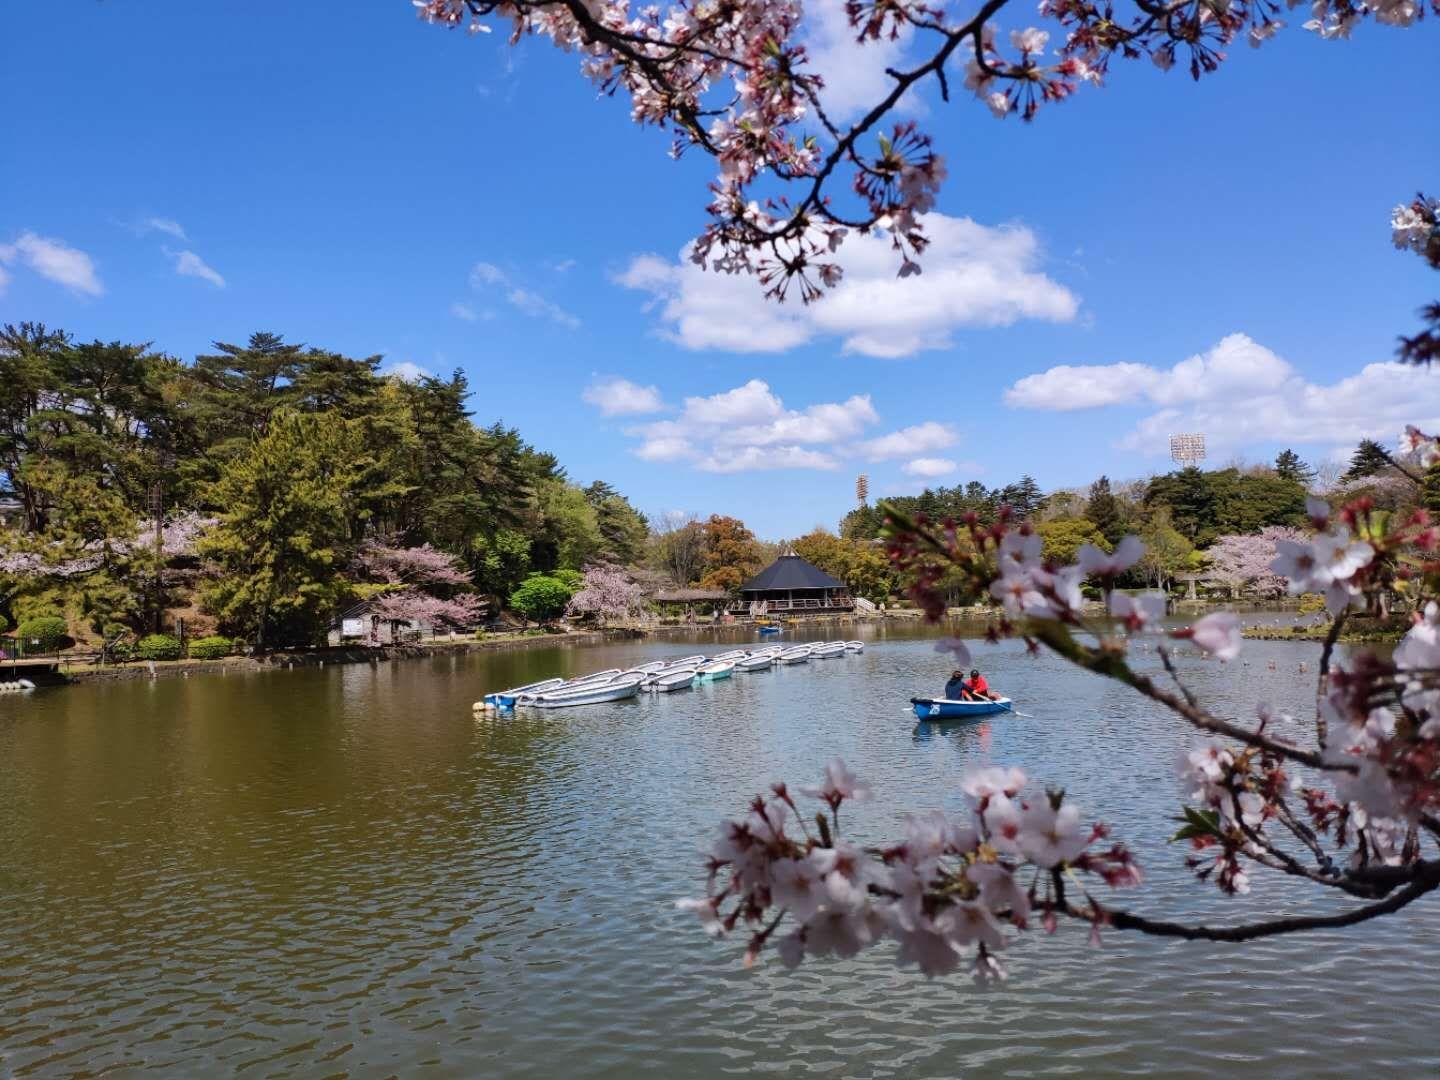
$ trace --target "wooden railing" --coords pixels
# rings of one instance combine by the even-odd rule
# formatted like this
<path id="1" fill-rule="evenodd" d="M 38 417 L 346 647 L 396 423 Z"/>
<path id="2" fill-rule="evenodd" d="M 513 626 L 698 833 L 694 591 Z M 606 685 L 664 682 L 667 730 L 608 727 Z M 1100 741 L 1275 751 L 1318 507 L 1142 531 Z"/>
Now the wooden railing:
<path id="1" fill-rule="evenodd" d="M 853 611 L 856 605 L 855 600 L 851 597 L 822 599 L 808 598 L 788 600 L 773 600 L 765 601 L 761 613 L 770 614 L 802 611 L 811 612 L 842 611 Z M 757 604 L 746 602 L 738 602 L 730 606 L 731 613 L 744 614 L 755 614 Z"/>

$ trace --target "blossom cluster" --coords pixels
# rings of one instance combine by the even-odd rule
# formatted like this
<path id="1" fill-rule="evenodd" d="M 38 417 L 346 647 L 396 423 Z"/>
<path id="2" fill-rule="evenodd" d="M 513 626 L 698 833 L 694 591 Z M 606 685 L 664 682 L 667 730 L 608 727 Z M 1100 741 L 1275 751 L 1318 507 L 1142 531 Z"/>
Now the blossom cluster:
<path id="1" fill-rule="evenodd" d="M 794 286 L 806 303 L 843 280 L 834 252 L 851 232 L 885 232 L 898 255 L 900 276 L 917 273 L 927 241 L 921 222 L 946 177 L 945 163 L 914 123 L 889 120 L 910 94 L 932 78 L 948 100 L 948 71 L 964 62 L 964 84 L 998 117 L 1034 118 L 1041 104 L 1063 101 L 1085 83 L 1100 85 L 1113 57 L 1148 57 L 1165 70 L 1185 53 L 1194 78 L 1218 68 L 1228 45 L 1244 32 L 1256 47 L 1283 26 L 1278 0 L 1235 0 L 1222 4 L 1180 0 L 1136 4 L 1128 11 L 1086 0 L 1042 0 L 1038 10 L 1064 33 L 1053 50 L 1050 30 L 1034 26 L 1011 30 L 1004 48 L 990 19 L 1005 6 L 1001 0 L 960 21 L 924 0 L 846 0 L 845 12 L 859 44 L 908 36 L 915 58 L 888 70 L 888 91 L 848 127 L 836 121 L 823 106 L 824 73 L 811 69 L 801 0 L 680 0 L 668 7 L 617 0 L 558 3 L 553 0 L 411 0 L 422 19 L 438 25 L 488 31 L 488 17 L 510 21 L 513 40 L 536 34 L 581 57 L 582 72 L 608 94 L 628 94 L 633 121 L 658 126 L 672 134 L 674 156 L 697 148 L 718 162 L 708 210 L 712 220 L 691 248 L 694 261 L 724 273 L 756 273 L 772 297 L 783 300 Z M 1422 15 L 1424 0 L 1313 0 L 1308 28 L 1326 37 L 1345 37 L 1365 18 L 1406 27 Z M 842 207 L 826 185 L 844 171 L 860 206 Z M 1414 214 L 1434 225 L 1433 204 L 1420 206 L 1396 224 L 1396 236 L 1415 234 Z M 754 187 L 762 180 L 778 191 L 798 186 L 799 197 L 765 196 Z"/>
<path id="2" fill-rule="evenodd" d="M 808 957 L 850 957 L 881 941 L 894 940 L 900 965 L 916 965 L 926 976 L 947 975 L 967 963 L 978 981 L 1005 977 L 998 955 L 1017 932 L 1030 929 L 1035 921 L 1053 933 L 1061 916 L 1077 914 L 1066 897 L 1066 885 L 1083 891 L 1090 880 L 1117 887 L 1139 884 L 1142 874 L 1124 844 L 1100 844 L 1109 834 L 1103 825 L 1084 823 L 1076 804 L 1057 791 L 1027 795 L 1025 774 L 1012 768 L 972 769 L 961 782 L 970 809 L 958 818 L 937 811 L 908 817 L 904 839 L 881 850 L 861 847 L 839 837 L 839 811 L 844 802 L 868 800 L 871 791 L 837 758 L 828 765 L 823 784 L 799 792 L 824 804 L 810 827 L 785 784 L 775 784 L 769 796 L 756 796 L 745 819 L 726 822 L 711 853 L 706 897 L 679 901 L 679 907 L 695 912 L 709 932 L 718 936 L 742 927 L 750 933 L 745 962 L 752 963 L 772 940 L 781 962 L 793 967 Z M 1095 935 L 1104 921 L 1102 908 L 1092 903 L 1087 910 Z M 1022 884 L 1021 870 L 1033 870 Z"/>
<path id="3" fill-rule="evenodd" d="M 1346 610 L 1359 593 L 1364 571 L 1374 561 L 1376 550 L 1372 544 L 1354 538 L 1348 525 L 1341 521 L 1310 539 L 1301 541 L 1282 539 L 1276 541 L 1276 556 L 1271 565 L 1272 570 L 1287 581 L 1287 590 L 1290 594 L 1319 593 L 1325 595 L 1327 608 L 1333 617 Z M 1322 501 L 1312 498 L 1306 502 L 1312 521 L 1322 529 L 1329 524 L 1330 507 Z"/>
<path id="4" fill-rule="evenodd" d="M 74 578 L 94 573 L 112 560 L 152 554 L 155 544 L 155 519 L 140 519 L 135 524 L 134 535 L 122 539 L 92 540 L 78 546 L 58 543 L 39 549 L 19 548 L 0 552 L 0 573 L 26 577 Z M 166 559 L 195 557 L 200 536 L 218 520 L 193 511 L 188 511 L 160 521 L 160 555 Z"/>

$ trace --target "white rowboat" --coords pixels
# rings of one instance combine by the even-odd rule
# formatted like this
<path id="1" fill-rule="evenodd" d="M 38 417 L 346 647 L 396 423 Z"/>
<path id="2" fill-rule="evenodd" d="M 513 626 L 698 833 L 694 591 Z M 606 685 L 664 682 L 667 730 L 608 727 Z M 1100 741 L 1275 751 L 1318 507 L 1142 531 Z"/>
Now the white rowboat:
<path id="1" fill-rule="evenodd" d="M 605 683 L 593 684 L 575 689 L 566 688 L 558 691 L 521 699 L 518 704 L 523 707 L 531 707 L 545 709 L 571 707 L 609 702 L 636 697 L 644 678 L 634 676 Z"/>
<path id="2" fill-rule="evenodd" d="M 691 668 L 665 672 L 651 678 L 647 684 L 647 689 L 659 693 L 667 693 L 690 688 L 694 684 L 695 676 L 695 669 Z"/>

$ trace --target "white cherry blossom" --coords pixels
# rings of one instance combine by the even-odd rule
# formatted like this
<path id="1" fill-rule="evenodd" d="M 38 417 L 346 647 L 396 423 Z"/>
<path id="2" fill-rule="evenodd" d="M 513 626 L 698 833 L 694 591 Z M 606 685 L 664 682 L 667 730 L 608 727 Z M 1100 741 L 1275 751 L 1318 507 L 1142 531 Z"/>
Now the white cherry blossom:
<path id="1" fill-rule="evenodd" d="M 1188 639 L 1205 652 L 1223 661 L 1233 660 L 1240 653 L 1242 642 L 1239 617 L 1232 612 L 1221 611 L 1209 614 L 1198 620 L 1190 628 L 1171 632 L 1171 636 Z"/>
<path id="2" fill-rule="evenodd" d="M 1082 544 L 1077 551 L 1077 563 L 1087 575 L 1105 578 L 1114 578 L 1133 566 L 1144 555 L 1145 545 L 1137 536 L 1127 535 L 1119 543 L 1113 552 L 1107 553 L 1095 545 L 1088 543 Z"/>
<path id="3" fill-rule="evenodd" d="M 1020 841 L 1021 850 L 1031 861 L 1042 867 L 1050 868 L 1073 860 L 1088 846 L 1090 830 L 1081 823 L 1078 809 L 1073 803 L 1064 802 L 1057 810 L 1046 797 L 1028 805 L 1022 814 Z"/>

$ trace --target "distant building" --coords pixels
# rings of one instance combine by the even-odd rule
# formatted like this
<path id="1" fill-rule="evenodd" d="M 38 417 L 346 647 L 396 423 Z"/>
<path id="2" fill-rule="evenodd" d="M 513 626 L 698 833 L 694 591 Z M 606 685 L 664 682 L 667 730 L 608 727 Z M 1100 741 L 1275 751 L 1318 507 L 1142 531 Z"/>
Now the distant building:
<path id="1" fill-rule="evenodd" d="M 374 600 L 358 603 L 340 612 L 332 622 L 327 635 L 328 644 L 332 646 L 349 645 L 381 646 L 399 644 L 433 634 L 435 628 L 420 620 L 385 619 L 376 613 L 376 604 Z"/>
<path id="2" fill-rule="evenodd" d="M 730 608 L 735 614 L 764 615 L 847 614 L 855 610 L 855 601 L 846 585 L 791 551 L 784 554 L 769 567 L 741 586 L 740 599 Z"/>

